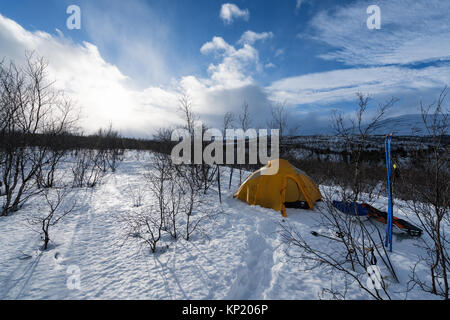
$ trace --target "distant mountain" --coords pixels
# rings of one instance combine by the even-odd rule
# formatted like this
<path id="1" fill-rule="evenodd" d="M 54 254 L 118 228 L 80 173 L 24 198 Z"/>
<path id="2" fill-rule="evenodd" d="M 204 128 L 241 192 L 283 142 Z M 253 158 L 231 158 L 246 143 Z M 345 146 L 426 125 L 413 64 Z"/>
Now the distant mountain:
<path id="1" fill-rule="evenodd" d="M 374 129 L 372 134 L 379 135 L 383 135 L 388 133 L 392 133 L 397 136 L 424 135 L 428 135 L 423 119 L 421 114 L 411 114 L 407 115 L 403 115 L 395 117 L 388 118 L 380 121 Z M 432 115 L 427 118 L 427 123 L 431 126 L 434 116 Z M 437 119 L 442 121 L 444 116 L 440 115 Z"/>
<path id="2" fill-rule="evenodd" d="M 390 133 L 392 133 L 397 136 L 422 136 L 428 135 L 421 114 L 409 114 L 389 118 L 379 121 L 376 127 L 372 130 L 371 134 L 376 135 L 384 135 Z M 311 122 L 313 123 L 301 123 L 300 132 L 299 136 L 324 135 L 333 135 L 336 133 L 328 122 L 325 126 L 322 122 L 317 123 Z M 431 126 L 434 116 L 430 115 L 427 121 Z M 437 119 L 442 121 L 444 116 L 440 115 Z M 450 134 L 447 130 L 447 135 Z"/>

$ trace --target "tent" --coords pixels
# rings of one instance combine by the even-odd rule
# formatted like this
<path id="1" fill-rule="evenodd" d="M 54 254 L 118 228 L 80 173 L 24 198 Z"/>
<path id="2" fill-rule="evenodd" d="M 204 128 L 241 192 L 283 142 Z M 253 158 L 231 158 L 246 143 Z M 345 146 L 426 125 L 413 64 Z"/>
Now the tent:
<path id="1" fill-rule="evenodd" d="M 321 200 L 321 194 L 316 183 L 302 171 L 291 165 L 288 161 L 281 159 L 275 160 L 270 160 L 267 165 L 252 173 L 243 183 L 234 197 L 246 202 L 251 205 L 258 205 L 267 208 L 271 208 L 280 212 L 286 217 L 286 207 L 295 207 L 299 204 L 303 204 L 313 211 L 315 202 Z M 276 172 L 277 164 L 279 170 Z"/>

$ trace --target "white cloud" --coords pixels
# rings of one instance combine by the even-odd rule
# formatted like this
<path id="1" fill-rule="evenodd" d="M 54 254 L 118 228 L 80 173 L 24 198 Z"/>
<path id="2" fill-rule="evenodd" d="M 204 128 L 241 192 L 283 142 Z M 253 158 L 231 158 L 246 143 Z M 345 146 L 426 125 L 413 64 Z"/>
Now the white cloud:
<path id="1" fill-rule="evenodd" d="M 376 66 L 392 64 L 407 64 L 439 60 L 450 60 L 450 20 L 448 16 L 450 1 L 431 0 L 427 1 L 405 0 L 394 1 L 382 0 L 377 3 L 381 10 L 381 30 L 369 30 L 366 25 L 366 21 L 369 16 L 366 11 L 368 5 L 367 1 L 360 1 L 349 5 L 336 7 L 319 13 L 312 19 L 313 38 L 332 47 L 331 51 L 320 56 L 325 59 L 339 61 L 349 65 L 367 65 Z"/>
<path id="2" fill-rule="evenodd" d="M 223 122 L 223 117 L 226 112 L 230 111 L 237 115 L 241 113 L 244 101 L 248 103 L 252 119 L 252 125 L 256 126 L 265 124 L 267 115 L 269 111 L 269 107 L 270 103 L 265 92 L 259 85 L 249 82 L 240 86 L 228 87 L 211 83 L 206 79 L 202 79 L 192 76 L 182 77 L 180 84 L 183 91 L 188 92 L 193 102 L 194 111 L 201 114 L 201 119 L 210 125 L 221 129 Z"/>
<path id="3" fill-rule="evenodd" d="M 0 40 L 2 56 L 22 61 L 25 50 L 34 50 L 49 60 L 49 70 L 51 78 L 56 80 L 56 85 L 67 92 L 83 110 L 83 125 L 86 130 L 92 131 L 111 122 L 125 134 L 145 136 L 158 127 L 176 124 L 179 120 L 176 111 L 180 92 L 185 91 L 191 95 L 195 111 L 210 125 L 220 126 L 223 114 L 228 110 L 239 114 L 243 102 L 247 101 L 255 118 L 255 125 L 264 124 L 270 101 L 286 101 L 290 106 L 299 105 L 309 112 L 308 104 L 321 106 L 326 114 L 326 105 L 354 100 L 357 90 L 378 97 L 408 95 L 411 103 L 429 90 L 441 88 L 450 82 L 450 65 L 442 62 L 434 66 L 416 69 L 398 66 L 385 66 L 386 63 L 424 61 L 428 59 L 442 59 L 449 51 L 444 52 L 450 42 L 445 42 L 449 33 L 436 34 L 437 30 L 446 31 L 449 23 L 440 20 L 441 14 L 435 13 L 439 26 L 427 26 L 430 32 L 420 25 L 421 35 L 415 30 L 403 30 L 405 39 L 401 39 L 395 28 L 390 30 L 383 19 L 381 32 L 385 32 L 386 43 L 376 40 L 378 36 L 364 40 L 371 35 L 356 28 L 352 17 L 338 10 L 319 14 L 312 22 L 316 37 L 323 36 L 322 40 L 337 49 L 322 57 L 329 59 L 336 59 L 352 65 L 356 64 L 370 66 L 308 74 L 279 80 L 263 88 L 252 78 L 265 68 L 274 68 L 273 64 L 268 61 L 261 63 L 258 50 L 253 46 L 256 42 L 272 38 L 272 32 L 257 33 L 252 31 L 245 32 L 234 46 L 220 37 L 214 37 L 200 48 L 200 53 L 213 59 L 208 68 L 208 76 L 200 77 L 188 74 L 163 86 L 150 84 L 141 89 L 134 87 L 131 79 L 120 65 L 111 64 L 103 55 L 104 51 L 97 46 L 87 42 L 77 44 L 66 38 L 60 30 L 55 36 L 41 31 L 29 32 L 15 22 L 0 15 Z M 156 79 L 168 73 L 166 66 L 168 60 L 161 52 L 144 45 L 137 53 L 135 67 L 148 65 L 149 71 L 144 73 Z M 119 54 L 122 60 L 134 58 L 133 50 L 139 47 L 136 43 L 141 37 L 137 37 L 130 42 L 130 50 L 122 48 Z M 92 32 L 94 38 L 102 42 L 112 26 L 106 26 L 103 31 Z M 115 47 L 126 44 L 127 40 L 123 39 L 111 45 Z M 426 38 L 431 45 L 417 49 Z M 362 19 L 359 23 L 365 26 L 365 8 L 362 12 Z M 145 61 L 146 49 L 154 61 Z M 277 49 L 274 56 L 283 55 L 284 49 Z M 326 17 L 336 20 L 330 24 Z M 147 63 L 156 63 L 155 69 Z M 125 33 L 119 37 L 126 38 Z"/>
<path id="4" fill-rule="evenodd" d="M 81 110 L 81 125 L 89 133 L 107 125 L 110 121 L 113 126 L 125 133 L 143 135 L 148 134 L 162 123 L 176 122 L 171 112 L 176 105 L 177 101 L 176 92 L 152 87 L 142 91 L 133 90 L 130 86 L 130 79 L 123 74 L 117 67 L 105 61 L 95 45 L 84 41 L 82 45 L 75 44 L 60 34 L 57 38 L 47 33 L 41 32 L 29 32 L 13 21 L 0 15 L 0 43 L 2 43 L 2 58 L 13 59 L 19 64 L 23 63 L 26 50 L 33 51 L 37 54 L 44 57 L 49 63 L 48 70 L 50 79 L 55 81 L 55 86 L 59 89 L 63 89 Z"/>
<path id="5" fill-rule="evenodd" d="M 242 19 L 246 21 L 248 21 L 250 14 L 248 9 L 240 9 L 237 5 L 230 3 L 226 3 L 221 6 L 220 15 L 220 17 L 223 21 L 226 24 L 230 24 L 236 19 Z"/>
<path id="6" fill-rule="evenodd" d="M 233 46 L 229 45 L 222 37 L 218 37 L 216 36 L 214 37 L 213 37 L 212 41 L 206 43 L 202 46 L 200 50 L 202 54 L 207 54 L 212 52 L 217 53 L 215 52 L 224 53 L 230 55 L 234 53 L 236 51 Z"/>
<path id="7" fill-rule="evenodd" d="M 142 88 L 151 85 L 168 84 L 179 66 L 175 65 L 176 59 L 171 59 L 171 64 L 167 63 L 173 53 L 172 46 L 173 33 L 167 22 L 154 12 L 152 5 L 144 0 L 111 1 L 105 0 L 89 1 L 85 0 L 82 4 L 83 30 L 89 35 L 90 41 L 96 45 L 102 53 L 110 54 L 105 59 L 112 60 L 123 73 L 130 76 L 134 84 Z"/>
<path id="8" fill-rule="evenodd" d="M 250 74 L 252 66 L 258 70 L 261 68 L 259 61 L 259 54 L 257 50 L 246 42 L 241 48 L 237 49 L 228 43 L 221 37 L 214 37 L 211 41 L 204 44 L 201 48 L 201 53 L 206 54 L 212 53 L 219 54 L 222 60 L 217 64 L 209 64 L 208 72 L 211 78 L 207 81 L 209 85 L 215 85 L 224 88 L 235 88 L 253 84 L 254 81 Z"/>
<path id="9" fill-rule="evenodd" d="M 251 45 L 255 43 L 257 41 L 269 39 L 273 38 L 274 36 L 272 32 L 266 32 L 258 33 L 248 30 L 243 34 L 238 42 L 240 44 L 244 44 L 246 43 Z"/>
<path id="10" fill-rule="evenodd" d="M 285 101 L 289 104 L 293 105 L 302 104 L 322 104 L 335 103 L 341 101 L 354 101 L 356 91 L 375 96 L 397 96 L 408 94 L 415 96 L 419 96 L 424 91 L 437 88 L 442 88 L 450 82 L 450 65 L 446 65 L 441 67 L 430 67 L 419 69 L 412 69 L 392 66 L 388 67 L 358 68 L 337 70 L 319 73 L 306 74 L 301 76 L 282 79 L 271 84 L 267 89 L 269 94 L 272 99 L 280 101 Z"/>
<path id="11" fill-rule="evenodd" d="M 296 14 L 299 12 L 302 7 L 304 7 L 305 4 L 310 4 L 311 2 L 311 0 L 296 0 L 296 4 L 295 11 Z"/>
<path id="12" fill-rule="evenodd" d="M 296 0 L 296 11 L 300 10 L 301 7 L 304 2 L 304 0 Z"/>
<path id="13" fill-rule="evenodd" d="M 25 50 L 32 50 L 49 60 L 49 78 L 55 81 L 55 85 L 67 93 L 81 110 L 81 125 L 86 132 L 91 133 L 101 127 L 106 127 L 110 122 L 125 135 L 146 137 L 152 134 L 156 128 L 175 125 L 180 122 L 177 111 L 180 92 L 187 92 L 192 98 L 194 109 L 208 125 L 221 126 L 223 114 L 228 111 L 239 113 L 244 100 L 249 103 L 257 123 L 264 123 L 263 118 L 267 112 L 261 112 L 261 108 L 266 108 L 268 104 L 267 96 L 248 74 L 259 65 L 258 51 L 247 43 L 238 49 L 227 43 L 221 38 L 216 37 L 201 48 L 203 54 L 216 53 L 220 59 L 217 64 L 211 64 L 208 69 L 209 77 L 203 79 L 192 75 L 183 77 L 164 87 L 150 86 L 143 89 L 136 89 L 130 78 L 123 74 L 118 67 L 107 62 L 101 54 L 97 46 L 87 42 L 76 44 L 59 32 L 54 36 L 44 32 L 29 32 L 14 21 L 0 15 L 0 41 L 2 48 L 2 58 L 12 59 L 19 63 L 23 63 Z"/>
<path id="14" fill-rule="evenodd" d="M 245 100 L 249 105 L 250 111 L 252 115 L 254 126 L 263 125 L 266 121 L 266 117 L 269 111 L 270 102 L 262 87 L 257 84 L 250 74 L 261 71 L 264 67 L 260 64 L 258 51 L 251 44 L 246 43 L 239 47 L 228 44 L 222 37 L 213 37 L 211 41 L 205 43 L 200 50 L 203 55 L 214 55 L 218 62 L 209 64 L 208 71 L 209 77 L 205 78 L 200 78 L 193 76 L 187 76 L 182 78 L 180 82 L 181 91 L 188 92 L 194 103 L 195 112 L 201 113 L 203 120 L 214 126 L 221 127 L 223 116 L 227 111 L 231 111 L 238 115 L 242 110 L 242 106 Z"/>
<path id="15" fill-rule="evenodd" d="M 275 57 L 279 57 L 283 55 L 284 55 L 285 51 L 285 49 L 284 48 L 280 48 L 276 50 L 274 55 Z"/>

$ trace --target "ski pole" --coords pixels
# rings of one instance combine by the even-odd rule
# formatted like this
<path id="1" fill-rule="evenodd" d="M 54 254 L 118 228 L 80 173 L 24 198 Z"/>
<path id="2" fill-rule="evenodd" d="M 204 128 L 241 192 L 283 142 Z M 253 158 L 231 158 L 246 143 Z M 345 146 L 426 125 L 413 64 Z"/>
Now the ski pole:
<path id="1" fill-rule="evenodd" d="M 388 146 L 387 148 L 388 142 L 388 135 L 386 135 L 385 138 L 385 155 L 386 167 L 388 179 L 388 211 L 386 225 L 387 223 L 386 230 L 385 245 L 387 248 L 388 244 L 388 234 L 389 216 L 389 196 L 390 192 L 389 187 L 389 170 L 388 161 L 389 163 L 388 156 Z"/>
<path id="2" fill-rule="evenodd" d="M 385 246 L 388 247 L 392 253 L 392 216 L 393 212 L 392 199 L 391 171 L 391 148 L 392 132 L 390 135 L 386 135 L 385 142 L 386 163 L 388 180 L 388 210 L 386 231 L 386 235 Z"/>
<path id="3" fill-rule="evenodd" d="M 391 235 L 392 223 L 392 192 L 391 173 L 391 168 L 392 170 L 391 163 L 391 154 L 390 150 L 391 144 L 392 135 L 389 136 L 388 145 L 388 149 L 389 169 L 389 203 L 388 201 L 389 209 L 389 223 L 388 227 L 389 233 L 389 245 L 391 248 L 392 239 Z"/>
<path id="4" fill-rule="evenodd" d="M 337 238 L 336 238 L 321 234 L 315 231 L 311 231 L 311 234 L 316 237 L 322 237 L 335 241 L 342 242 L 343 244 L 344 240 Z M 365 250 L 368 251 L 372 250 L 371 248 L 365 247 L 361 247 Z"/>
<path id="5" fill-rule="evenodd" d="M 327 238 L 331 240 L 342 242 L 344 241 L 341 239 L 335 238 L 321 234 L 315 231 L 311 231 L 311 234 L 316 237 L 322 237 Z"/>

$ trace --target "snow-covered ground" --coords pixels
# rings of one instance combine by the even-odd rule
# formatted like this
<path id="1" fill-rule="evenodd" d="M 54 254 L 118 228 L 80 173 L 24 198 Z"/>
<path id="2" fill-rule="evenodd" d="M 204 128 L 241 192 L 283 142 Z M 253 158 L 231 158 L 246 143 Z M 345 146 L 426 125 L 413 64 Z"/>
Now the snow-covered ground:
<path id="1" fill-rule="evenodd" d="M 143 185 L 144 162 L 136 160 L 130 152 L 115 174 L 109 174 L 95 189 L 76 189 L 72 195 L 77 199 L 77 209 L 56 226 L 51 235 L 54 241 L 48 251 L 39 250 L 42 244 L 39 234 L 32 230 L 27 222 L 29 216 L 43 208 L 37 199 L 31 200 L 22 210 L 11 216 L 0 218 L 0 299 L 318 299 L 323 288 L 331 287 L 340 289 L 342 279 L 335 273 L 320 269 L 304 271 L 302 261 L 293 261 L 286 256 L 285 247 L 279 234 L 280 224 L 288 224 L 301 233 L 305 238 L 328 250 L 333 250 L 334 242 L 324 238 L 315 238 L 309 233 L 317 228 L 318 211 L 287 209 L 288 218 L 283 221 L 280 213 L 241 202 L 231 197 L 238 187 L 239 177 L 235 174 L 231 191 L 224 184 L 222 206 L 216 200 L 210 209 L 222 213 L 213 221 L 207 221 L 203 228 L 206 234 L 197 233 L 189 242 L 182 239 L 171 241 L 169 247 L 154 254 L 144 247 L 139 247 L 132 241 L 124 241 L 125 227 L 121 217 L 133 209 L 132 191 Z M 408 275 L 420 252 L 416 245 L 418 240 L 396 237 L 391 258 L 400 280 L 400 284 L 389 283 L 389 292 L 394 299 L 404 299 Z M 346 299 L 366 299 L 370 297 L 354 285 L 348 289 Z M 437 298 L 415 289 L 407 294 L 410 299 L 432 299 Z M 80 288 L 72 288 L 71 283 L 79 270 Z M 212 187 L 208 196 L 217 198 L 217 191 Z M 379 199 L 379 206 L 385 205 L 387 199 Z M 229 174 L 224 171 L 224 182 Z"/>

